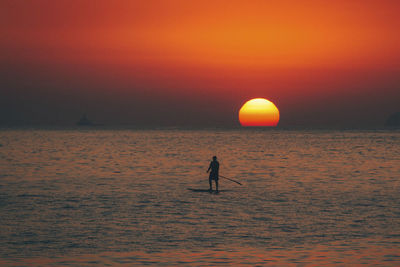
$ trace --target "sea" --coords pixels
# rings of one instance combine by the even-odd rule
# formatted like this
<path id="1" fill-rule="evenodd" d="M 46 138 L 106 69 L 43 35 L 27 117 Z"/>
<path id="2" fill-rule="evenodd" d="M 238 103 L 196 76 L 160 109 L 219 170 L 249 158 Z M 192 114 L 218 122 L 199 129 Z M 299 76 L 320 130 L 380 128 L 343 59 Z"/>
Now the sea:
<path id="1" fill-rule="evenodd" d="M 104 129 L 91 127 L 71 129 L 0 129 L 0 266 L 7 266 L 283 266 L 400 266 L 400 130 L 306 130 L 244 128 L 236 129 Z M 220 193 L 209 192 L 207 168 L 213 156 L 217 156 L 220 166 L 220 175 L 238 181 L 241 185 L 225 178 L 219 178 Z"/>

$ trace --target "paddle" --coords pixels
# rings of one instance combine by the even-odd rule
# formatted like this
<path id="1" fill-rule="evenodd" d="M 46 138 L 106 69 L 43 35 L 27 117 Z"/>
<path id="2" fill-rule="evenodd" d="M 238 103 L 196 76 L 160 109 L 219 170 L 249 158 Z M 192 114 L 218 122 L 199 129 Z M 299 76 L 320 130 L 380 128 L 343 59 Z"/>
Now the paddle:
<path id="1" fill-rule="evenodd" d="M 243 185 L 241 183 L 233 179 L 219 175 L 219 177 L 229 180 L 236 183 L 240 185 Z"/>

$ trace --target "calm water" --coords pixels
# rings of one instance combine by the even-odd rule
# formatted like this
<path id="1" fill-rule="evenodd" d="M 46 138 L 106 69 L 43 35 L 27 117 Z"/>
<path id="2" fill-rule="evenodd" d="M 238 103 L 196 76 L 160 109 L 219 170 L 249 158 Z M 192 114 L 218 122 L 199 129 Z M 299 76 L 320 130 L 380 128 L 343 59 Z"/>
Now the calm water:
<path id="1" fill-rule="evenodd" d="M 299 265 L 359 264 L 395 266 L 400 264 L 400 131 L 334 131 L 218 130 L 198 131 L 164 130 L 141 131 L 137 130 L 1 130 L 0 138 L 0 265 L 60 265 L 71 266 L 94 265 L 164 265 L 188 264 L 193 265 Z M 208 189 L 206 170 L 212 155 L 217 155 L 221 165 L 220 174 L 241 181 L 243 186 L 224 180 L 220 180 L 221 193 L 193 192 L 186 188 Z"/>

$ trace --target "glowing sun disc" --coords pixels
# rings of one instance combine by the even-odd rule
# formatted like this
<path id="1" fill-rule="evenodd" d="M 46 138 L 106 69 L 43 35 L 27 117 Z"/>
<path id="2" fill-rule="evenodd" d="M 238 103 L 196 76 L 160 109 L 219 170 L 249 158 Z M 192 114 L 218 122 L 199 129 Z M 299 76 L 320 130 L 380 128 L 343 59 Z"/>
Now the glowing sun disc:
<path id="1" fill-rule="evenodd" d="M 279 121 L 279 111 L 277 107 L 270 101 L 266 99 L 262 98 L 256 98 L 248 101 L 243 105 L 239 111 L 239 121 L 242 126 L 271 126 L 276 127 Z"/>

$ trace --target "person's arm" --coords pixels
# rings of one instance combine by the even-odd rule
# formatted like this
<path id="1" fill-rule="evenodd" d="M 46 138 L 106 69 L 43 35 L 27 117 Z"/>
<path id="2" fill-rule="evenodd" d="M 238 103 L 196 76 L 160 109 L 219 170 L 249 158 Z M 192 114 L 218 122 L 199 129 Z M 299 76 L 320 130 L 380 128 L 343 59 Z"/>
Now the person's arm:
<path id="1" fill-rule="evenodd" d="M 211 167 L 211 162 L 207 171 L 207 173 L 210 171 Z"/>

